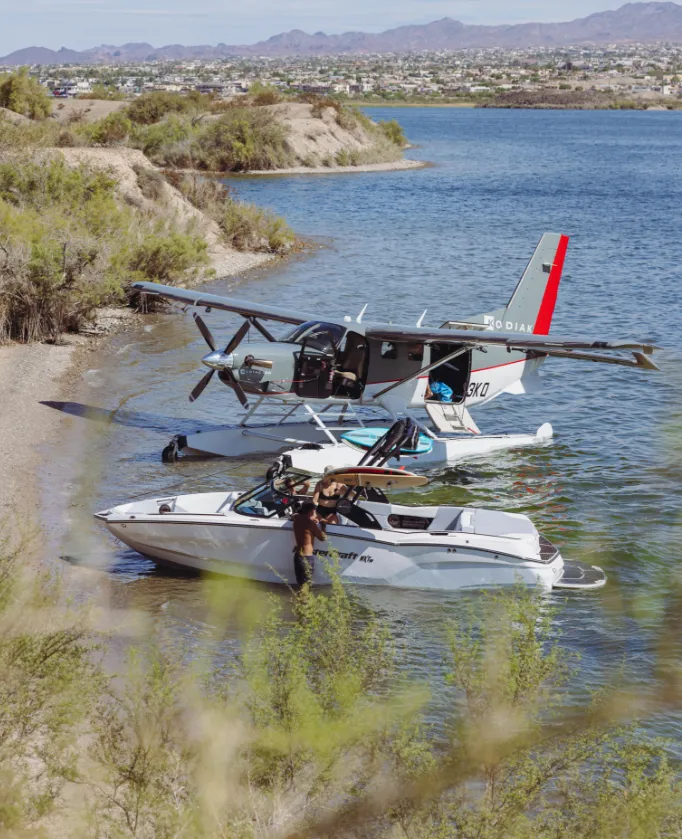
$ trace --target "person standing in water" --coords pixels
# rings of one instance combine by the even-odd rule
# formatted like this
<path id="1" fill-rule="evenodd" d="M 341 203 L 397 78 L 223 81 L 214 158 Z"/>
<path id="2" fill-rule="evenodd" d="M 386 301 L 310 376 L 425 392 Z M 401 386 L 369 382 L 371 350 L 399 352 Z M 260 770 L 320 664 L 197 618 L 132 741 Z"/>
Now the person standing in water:
<path id="1" fill-rule="evenodd" d="M 299 511 L 293 518 L 293 526 L 296 543 L 294 562 L 295 577 L 299 586 L 312 581 L 314 570 L 314 544 L 315 538 L 326 542 L 326 535 L 319 526 L 316 514 L 316 506 L 313 502 L 309 501 L 304 503 Z"/>

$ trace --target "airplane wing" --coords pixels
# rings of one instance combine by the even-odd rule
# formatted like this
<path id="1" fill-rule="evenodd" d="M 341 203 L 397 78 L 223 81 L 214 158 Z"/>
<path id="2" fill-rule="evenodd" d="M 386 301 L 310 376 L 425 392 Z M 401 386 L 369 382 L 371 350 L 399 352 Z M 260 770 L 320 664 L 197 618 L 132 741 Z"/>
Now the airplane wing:
<path id="1" fill-rule="evenodd" d="M 524 351 L 537 356 L 550 356 L 638 367 L 655 370 L 659 369 L 649 357 L 657 348 L 652 344 L 629 340 L 594 340 L 583 338 L 570 338 L 548 335 L 537 335 L 512 332 L 498 332 L 487 330 L 461 329 L 434 329 L 385 325 L 368 325 L 365 331 L 366 338 L 394 342 L 442 343 L 469 345 L 473 347 L 500 346 L 512 350 Z M 602 354 L 602 351 L 631 351 L 634 359 L 621 356 Z"/>
<path id="2" fill-rule="evenodd" d="M 326 319 L 318 314 L 304 313 L 218 295 L 204 293 L 198 290 L 191 290 L 178 288 L 161 284 L 145 282 L 138 282 L 133 284 L 133 288 L 143 293 L 155 296 L 159 296 L 193 306 L 219 309 L 234 312 L 246 317 L 256 317 L 296 325 L 311 321 L 321 321 Z"/>

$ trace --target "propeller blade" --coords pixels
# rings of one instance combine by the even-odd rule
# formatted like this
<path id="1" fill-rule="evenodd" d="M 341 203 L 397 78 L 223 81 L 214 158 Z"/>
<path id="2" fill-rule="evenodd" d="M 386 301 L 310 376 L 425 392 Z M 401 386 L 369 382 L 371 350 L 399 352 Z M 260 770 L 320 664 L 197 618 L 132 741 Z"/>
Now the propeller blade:
<path id="1" fill-rule="evenodd" d="M 212 351 L 216 351 L 216 344 L 210 331 L 201 317 L 194 311 L 193 315 L 195 322 L 204 339 Z"/>
<path id="2" fill-rule="evenodd" d="M 244 338 L 249 330 L 251 323 L 246 319 L 242 325 L 229 342 L 224 351 L 225 355 L 232 353 Z"/>
<path id="3" fill-rule="evenodd" d="M 191 393 L 189 397 L 189 401 L 192 402 L 196 401 L 210 381 L 215 371 L 213 369 L 207 372 L 194 388 Z"/>
<path id="4" fill-rule="evenodd" d="M 226 369 L 221 372 L 219 377 L 223 382 L 234 390 L 239 400 L 243 407 L 248 407 L 248 399 L 244 391 L 231 370 L 230 369 Z"/>

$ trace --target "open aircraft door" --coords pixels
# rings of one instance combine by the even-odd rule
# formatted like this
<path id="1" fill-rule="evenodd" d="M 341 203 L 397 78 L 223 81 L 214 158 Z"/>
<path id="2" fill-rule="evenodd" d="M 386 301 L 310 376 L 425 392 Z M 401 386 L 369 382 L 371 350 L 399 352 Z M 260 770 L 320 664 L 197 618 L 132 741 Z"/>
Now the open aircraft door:
<path id="1" fill-rule="evenodd" d="M 330 334 L 329 337 L 329 347 L 325 346 L 326 342 L 320 340 L 320 334 L 316 333 L 313 337 L 315 341 L 315 347 L 310 346 L 310 340 L 307 338 L 303 340 L 300 351 L 296 355 L 297 360 L 293 387 L 293 391 L 296 395 L 305 399 L 322 399 L 327 398 L 331 395 L 336 357 L 336 351 Z"/>
<path id="2" fill-rule="evenodd" d="M 463 403 L 466 397 L 471 373 L 472 361 L 472 351 L 468 350 L 457 356 L 446 361 L 441 365 L 432 368 L 429 377 L 431 382 L 442 382 L 452 390 L 452 403 L 456 405 Z M 432 364 L 445 357 L 450 356 L 464 346 L 460 344 L 439 342 L 430 344 L 430 359 Z"/>

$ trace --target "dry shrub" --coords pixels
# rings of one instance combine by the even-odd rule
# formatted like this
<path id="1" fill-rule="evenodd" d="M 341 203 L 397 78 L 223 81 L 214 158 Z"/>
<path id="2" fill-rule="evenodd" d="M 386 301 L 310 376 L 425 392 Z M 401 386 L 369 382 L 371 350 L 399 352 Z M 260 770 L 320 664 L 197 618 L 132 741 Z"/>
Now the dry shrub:
<path id="1" fill-rule="evenodd" d="M 63 332 L 79 330 L 90 322 L 96 309 L 102 305 L 125 302 L 131 280 L 150 278 L 172 283 L 193 274 L 208 262 L 205 241 L 193 231 L 176 227 L 172 219 L 154 219 L 122 205 L 115 199 L 116 180 L 107 172 L 82 166 L 70 168 L 59 157 L 36 162 L 15 157 L 10 162 L 0 163 L 0 341 L 58 340 Z"/>
<path id="2" fill-rule="evenodd" d="M 223 214 L 218 221 L 225 239 L 234 249 L 260 252 L 281 253 L 288 251 L 297 244 L 296 237 L 283 219 L 253 204 L 231 200 L 226 203 Z"/>
<path id="3" fill-rule="evenodd" d="M 224 183 L 216 178 L 195 173 L 186 173 L 167 170 L 164 174 L 165 179 L 196 207 L 217 221 L 221 215 L 222 209 L 226 202 L 233 199 L 233 190 Z"/>
<path id="4" fill-rule="evenodd" d="M 126 115 L 135 125 L 150 125 L 159 121 L 171 114 L 183 114 L 210 111 L 213 101 L 212 97 L 193 91 L 184 94 L 164 91 L 154 91 L 143 94 L 133 101 L 125 110 Z"/>
<path id="5" fill-rule="evenodd" d="M 216 221 L 222 232 L 224 240 L 235 249 L 282 254 L 302 244 L 282 218 L 257 206 L 239 201 L 235 198 L 233 190 L 217 179 L 194 174 L 166 172 L 166 179 L 176 188 L 196 207 Z"/>
<path id="6" fill-rule="evenodd" d="M 283 97 L 277 88 L 273 86 L 257 84 L 250 88 L 248 96 L 250 104 L 258 107 L 275 105 L 284 101 Z"/>
<path id="7" fill-rule="evenodd" d="M 132 167 L 136 175 L 138 185 L 143 195 L 147 198 L 154 201 L 162 201 L 165 196 L 165 179 L 162 173 L 157 170 L 147 166 L 136 164 Z"/>
<path id="8" fill-rule="evenodd" d="M 337 116 L 344 110 L 340 102 L 329 96 L 313 93 L 301 93 L 296 96 L 294 100 L 305 104 L 309 104 L 312 106 L 311 113 L 314 118 L 322 118 L 326 109 L 331 108 L 336 112 Z"/>

